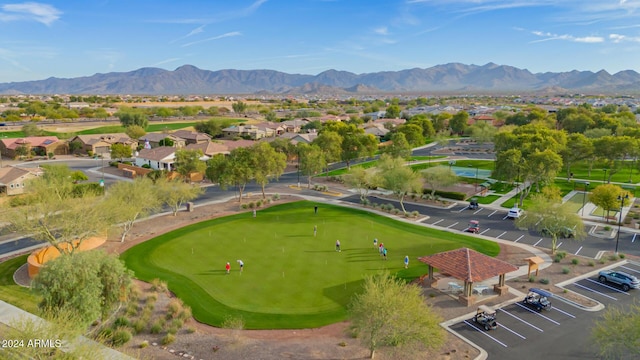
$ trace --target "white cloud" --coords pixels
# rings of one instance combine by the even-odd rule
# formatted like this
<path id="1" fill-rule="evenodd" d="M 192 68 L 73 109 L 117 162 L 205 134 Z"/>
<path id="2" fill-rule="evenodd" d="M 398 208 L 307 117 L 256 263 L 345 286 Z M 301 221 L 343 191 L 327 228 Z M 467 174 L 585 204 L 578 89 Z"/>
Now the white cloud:
<path id="1" fill-rule="evenodd" d="M 545 39 L 535 40 L 530 43 L 535 43 L 548 41 L 555 40 L 561 40 L 574 42 L 589 43 L 600 43 L 606 40 L 602 37 L 598 36 L 594 36 L 578 37 L 572 35 L 566 34 L 556 34 L 547 32 L 537 31 L 532 31 L 531 34 L 541 37 Z"/>
<path id="2" fill-rule="evenodd" d="M 1 5 L 0 21 L 34 21 L 39 22 L 48 26 L 60 18 L 63 12 L 48 4 L 32 2 L 24 2 L 26 3 L 10 4 Z"/>
<path id="3" fill-rule="evenodd" d="M 628 42 L 640 42 L 640 37 L 636 37 L 623 35 L 619 34 L 610 34 L 609 37 L 610 40 L 615 43 Z"/>
<path id="4" fill-rule="evenodd" d="M 388 29 L 387 27 L 381 27 L 374 29 L 374 31 L 377 34 L 383 35 L 387 35 L 389 34 Z"/>
<path id="5" fill-rule="evenodd" d="M 204 29 L 205 25 L 202 25 L 192 30 L 187 34 L 177 39 L 171 41 L 168 43 L 174 43 L 178 41 L 183 40 L 190 37 L 198 34 L 204 32 Z"/>
<path id="6" fill-rule="evenodd" d="M 240 32 L 234 31 L 236 32 L 231 32 L 216 36 L 200 40 L 187 43 L 182 45 L 182 47 L 186 47 L 201 43 L 220 39 L 228 37 L 230 37 L 239 36 L 243 34 Z"/>

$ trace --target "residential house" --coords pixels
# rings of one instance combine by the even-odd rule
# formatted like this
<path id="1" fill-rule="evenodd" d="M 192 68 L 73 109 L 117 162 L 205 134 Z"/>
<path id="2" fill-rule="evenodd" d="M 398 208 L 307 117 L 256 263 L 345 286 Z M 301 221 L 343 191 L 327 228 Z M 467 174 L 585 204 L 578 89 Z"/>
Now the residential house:
<path id="1" fill-rule="evenodd" d="M 381 119 L 376 119 L 370 122 L 371 123 L 375 126 L 383 126 L 386 124 L 392 128 L 394 128 L 400 125 L 406 124 L 406 120 L 401 118 L 379 118 Z"/>
<path id="2" fill-rule="evenodd" d="M 161 133 L 148 133 L 138 139 L 139 143 L 144 145 L 145 147 L 149 146 L 151 148 L 156 148 L 161 146 L 159 142 L 167 138 L 173 141 L 173 148 L 182 148 L 186 146 L 186 140 L 180 137 L 178 137 L 172 134 L 165 133 L 159 132 Z"/>
<path id="3" fill-rule="evenodd" d="M 81 152 L 87 153 L 90 151 L 96 154 L 104 154 L 109 152 L 112 145 L 117 144 L 125 145 L 134 150 L 138 147 L 138 141 L 130 138 L 127 134 L 121 133 L 116 133 L 112 134 L 78 135 L 72 138 L 68 143 L 77 142 L 83 145 L 80 149 Z"/>
<path id="4" fill-rule="evenodd" d="M 234 138 L 238 137 L 247 138 L 254 140 L 258 140 L 262 138 L 266 137 L 266 132 L 255 125 L 236 125 L 221 129 L 224 135 L 229 138 Z"/>
<path id="5" fill-rule="evenodd" d="M 261 122 L 263 123 L 254 124 L 257 128 L 262 130 L 265 131 L 265 137 L 272 137 L 280 135 L 286 132 L 286 128 L 284 126 L 279 123 L 267 122 Z"/>
<path id="6" fill-rule="evenodd" d="M 186 130 L 178 130 L 170 134 L 185 140 L 186 145 L 195 144 L 207 143 L 211 140 L 211 136 L 209 134 L 192 131 Z"/>
<path id="7" fill-rule="evenodd" d="M 478 116 L 471 117 L 469 120 L 469 125 L 472 125 L 478 123 L 485 123 L 493 127 L 498 126 L 503 124 L 504 123 L 494 118 L 493 116 L 489 115 L 476 115 Z"/>
<path id="8" fill-rule="evenodd" d="M 9 196 L 23 194 L 25 191 L 26 183 L 31 179 L 36 178 L 44 173 L 41 168 L 24 168 L 12 166 L 0 168 L 0 193 L 3 193 Z"/>
<path id="9" fill-rule="evenodd" d="M 237 148 L 244 147 L 250 147 L 256 144 L 256 142 L 251 140 L 239 139 L 241 140 L 219 140 L 217 141 L 227 148 L 229 152 Z"/>
<path id="10" fill-rule="evenodd" d="M 19 155 L 16 150 L 20 147 L 26 147 L 29 154 L 35 153 L 36 155 L 45 156 L 50 153 L 57 155 L 63 155 L 68 153 L 68 147 L 66 142 L 60 140 L 54 136 L 41 136 L 39 137 L 13 138 L 4 138 L 0 140 L 0 154 L 9 158 L 15 158 Z"/>
<path id="11" fill-rule="evenodd" d="M 155 170 L 173 170 L 173 165 L 175 161 L 175 153 L 177 149 L 175 147 L 165 146 L 161 146 L 150 149 L 142 149 L 136 154 L 135 165 L 141 167 L 144 165 L 148 165 Z"/>
<path id="12" fill-rule="evenodd" d="M 365 128 L 365 134 L 371 134 L 375 136 L 380 140 L 380 141 L 391 131 L 383 126 L 377 125 L 379 126 L 372 126 Z"/>
<path id="13" fill-rule="evenodd" d="M 292 119 L 294 120 L 289 120 L 281 122 L 280 124 L 285 128 L 285 132 L 290 133 L 298 133 L 302 130 L 302 126 L 303 127 L 309 123 L 309 120 L 305 119 Z"/>
<path id="14" fill-rule="evenodd" d="M 210 158 L 214 156 L 219 154 L 228 155 L 230 152 L 229 148 L 221 142 L 217 141 L 209 141 L 205 143 L 190 144 L 185 147 L 185 149 L 190 150 L 199 150 L 206 156 Z"/>

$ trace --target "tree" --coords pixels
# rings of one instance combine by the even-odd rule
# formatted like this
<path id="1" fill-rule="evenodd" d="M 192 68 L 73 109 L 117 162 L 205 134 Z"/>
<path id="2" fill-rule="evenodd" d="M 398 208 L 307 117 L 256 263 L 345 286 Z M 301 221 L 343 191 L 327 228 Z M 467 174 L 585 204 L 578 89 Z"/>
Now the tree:
<path id="1" fill-rule="evenodd" d="M 260 185 L 263 197 L 266 200 L 265 189 L 266 186 L 272 178 L 278 179 L 286 167 L 287 156 L 285 154 L 278 152 L 266 142 L 260 142 L 251 147 L 253 163 L 253 173 L 256 183 Z"/>
<path id="2" fill-rule="evenodd" d="M 206 163 L 200 159 L 203 155 L 200 149 L 192 150 L 182 149 L 178 149 L 175 154 L 176 156 L 174 164 L 174 170 L 184 177 L 189 179 L 189 175 L 193 173 L 204 173 L 206 169 Z"/>
<path id="3" fill-rule="evenodd" d="M 378 177 L 376 174 L 375 169 L 366 169 L 363 167 L 354 167 L 347 172 L 343 177 L 345 184 L 353 188 L 357 189 L 360 195 L 360 199 L 363 204 L 367 202 L 367 197 L 369 190 L 377 188 L 379 182 Z"/>
<path id="4" fill-rule="evenodd" d="M 126 127 L 125 132 L 131 139 L 135 139 L 136 140 L 142 138 L 146 133 L 145 129 L 138 125 L 131 125 Z"/>
<path id="5" fill-rule="evenodd" d="M 426 114 L 419 114 L 414 116 L 409 120 L 409 124 L 414 124 L 419 126 L 422 130 L 422 134 L 425 139 L 432 138 L 436 132 L 433 124 Z"/>
<path id="6" fill-rule="evenodd" d="M 363 292 L 355 295 L 349 307 L 352 322 L 359 339 L 370 351 L 370 358 L 374 358 L 376 350 L 383 346 L 392 346 L 407 348 L 411 345 L 418 345 L 424 348 L 436 349 L 443 344 L 445 337 L 445 331 L 438 325 L 442 320 L 432 309 L 430 305 L 425 304 L 420 288 L 415 285 L 408 285 L 386 273 L 375 276 L 369 276 L 364 279 Z"/>
<path id="7" fill-rule="evenodd" d="M 80 170 L 76 170 L 71 173 L 71 180 L 76 184 L 81 181 L 85 181 L 89 179 L 87 175 L 83 172 Z"/>
<path id="8" fill-rule="evenodd" d="M 454 115 L 453 116 L 450 120 L 449 122 L 449 126 L 454 133 L 460 134 L 464 133 L 465 130 L 468 125 L 469 114 L 465 111 L 460 111 Z"/>
<path id="9" fill-rule="evenodd" d="M 43 175 L 27 183 L 27 204 L 13 209 L 14 213 L 11 217 L 12 224 L 19 233 L 28 234 L 36 240 L 47 241 L 62 254 L 73 254 L 85 239 L 105 233 L 109 225 L 104 204 L 104 199 L 100 197 L 92 197 L 92 193 L 78 191 L 80 185 L 75 185 L 71 170 L 65 165 L 47 165 Z"/>
<path id="10" fill-rule="evenodd" d="M 557 240 L 560 235 L 565 233 L 567 228 L 574 229 L 574 239 L 581 239 L 585 237 L 584 226 L 581 218 L 570 206 L 564 205 L 556 200 L 547 198 L 543 195 L 533 195 L 531 204 L 527 210 L 526 216 L 519 217 L 516 221 L 516 226 L 551 235 L 552 239 L 552 253 L 555 254 L 557 247 Z"/>
<path id="11" fill-rule="evenodd" d="M 106 213 L 112 218 L 110 222 L 118 225 L 122 229 L 121 234 L 121 242 L 125 241 L 126 237 L 133 226 L 138 219 L 147 216 L 155 211 L 160 209 L 160 198 L 157 196 L 153 181 L 145 177 L 137 177 L 133 182 L 125 181 L 121 181 L 117 182 L 110 187 L 107 195 L 106 204 L 106 208 L 111 210 Z"/>
<path id="12" fill-rule="evenodd" d="M 18 157 L 21 158 L 28 156 L 30 154 L 30 150 L 29 146 L 23 144 L 16 147 L 15 152 Z"/>
<path id="13" fill-rule="evenodd" d="M 171 138 L 167 137 L 165 138 L 160 140 L 159 142 L 159 146 L 162 146 L 173 147 L 175 143 Z"/>
<path id="14" fill-rule="evenodd" d="M 637 339 L 640 338 L 640 304 L 636 303 L 632 303 L 627 311 L 617 307 L 608 307 L 596 322 L 592 329 L 591 337 L 598 348 L 598 356 L 603 359 L 621 359 L 632 358 L 636 356 L 640 356 L 640 344 Z"/>
<path id="15" fill-rule="evenodd" d="M 131 158 L 132 156 L 132 149 L 130 146 L 123 144 L 112 144 L 110 149 L 111 151 L 111 158 L 120 159 L 120 161 L 125 158 Z"/>
<path id="16" fill-rule="evenodd" d="M 449 167 L 443 166 L 434 166 L 426 169 L 422 171 L 422 177 L 425 182 L 431 189 L 431 198 L 435 200 L 435 194 L 438 189 L 442 187 L 449 186 L 457 183 L 458 179 L 457 175 Z"/>
<path id="17" fill-rule="evenodd" d="M 341 145 L 343 141 L 343 139 L 341 135 L 334 131 L 323 130 L 319 135 L 312 143 L 320 147 L 325 155 L 326 162 L 329 163 L 335 162 L 340 160 L 341 156 L 342 149 Z"/>
<path id="18" fill-rule="evenodd" d="M 308 188 L 311 188 L 311 178 L 323 170 L 326 166 L 326 153 L 317 145 L 313 144 L 309 145 L 304 143 L 298 143 L 299 170 L 304 176 L 307 176 L 308 182 Z"/>
<path id="19" fill-rule="evenodd" d="M 141 128 L 146 129 L 148 125 L 148 120 L 147 116 L 142 111 L 125 108 L 122 108 L 114 115 L 118 117 L 123 127 L 128 127 L 134 125 L 140 126 Z"/>
<path id="20" fill-rule="evenodd" d="M 43 134 L 43 130 L 39 129 L 37 125 L 32 123 L 28 123 L 28 124 L 23 125 L 21 129 L 27 137 L 40 136 Z"/>
<path id="21" fill-rule="evenodd" d="M 268 142 L 270 146 L 274 148 L 275 151 L 281 153 L 285 154 L 288 160 L 294 159 L 297 153 L 296 148 L 289 139 L 281 138 L 276 138 L 275 140 Z"/>
<path id="22" fill-rule="evenodd" d="M 608 171 L 608 177 L 607 181 L 610 182 L 611 177 L 622 169 L 622 161 L 629 155 L 634 153 L 638 143 L 637 139 L 631 138 L 627 136 L 605 136 L 598 139 L 595 139 L 593 143 L 594 147 L 594 153 L 606 162 Z"/>
<path id="23" fill-rule="evenodd" d="M 78 141 L 73 141 L 69 142 L 69 150 L 72 155 L 83 148 L 83 146 L 82 142 Z"/>
<path id="24" fill-rule="evenodd" d="M 567 179 L 569 179 L 571 172 L 571 166 L 577 162 L 592 157 L 594 152 L 594 147 L 591 141 L 582 134 L 577 133 L 569 135 L 566 148 L 561 154 L 566 170 Z"/>
<path id="25" fill-rule="evenodd" d="M 217 120 L 211 119 L 207 121 L 202 121 L 195 124 L 194 127 L 196 131 L 207 134 L 214 138 L 220 137 L 222 134 L 222 129 L 223 129 L 229 126 L 231 122 L 226 120 Z"/>
<path id="26" fill-rule="evenodd" d="M 421 190 L 422 184 L 420 176 L 409 167 L 405 166 L 404 160 L 400 158 L 394 158 L 384 153 L 379 159 L 377 169 L 380 181 L 380 186 L 383 188 L 393 192 L 396 197 L 398 197 L 401 208 L 404 214 L 406 213 L 403 202 L 406 195 L 412 192 L 416 192 Z"/>
<path id="27" fill-rule="evenodd" d="M 131 283 L 131 273 L 115 255 L 110 255 L 101 250 L 78 252 L 72 256 L 61 256 L 46 262 L 33 281 L 32 288 L 43 298 L 38 306 L 46 312 L 62 311 L 68 313 L 76 313 L 86 326 L 98 318 L 105 318 L 120 300 L 121 295 L 126 293 Z"/>
<path id="28" fill-rule="evenodd" d="M 496 134 L 497 130 L 494 126 L 486 122 L 483 121 L 472 124 L 470 127 L 470 137 L 474 140 L 479 144 L 490 142 L 493 140 L 493 136 Z"/>
<path id="29" fill-rule="evenodd" d="M 400 157 L 406 159 L 410 157 L 412 149 L 403 132 L 397 132 L 392 134 L 390 140 L 391 144 L 383 148 L 383 152 L 389 154 L 393 157 Z"/>
<path id="30" fill-rule="evenodd" d="M 385 117 L 388 118 L 399 118 L 400 116 L 400 107 L 397 105 L 391 105 L 386 108 Z"/>
<path id="31" fill-rule="evenodd" d="M 419 125 L 413 124 L 402 125 L 397 127 L 397 131 L 404 134 L 408 143 L 409 143 L 411 147 L 416 147 L 424 145 L 426 140 L 422 134 L 422 129 Z"/>
<path id="32" fill-rule="evenodd" d="M 225 189 L 230 185 L 236 185 L 239 193 L 239 202 L 242 203 L 242 196 L 247 183 L 254 178 L 252 154 L 248 148 L 240 147 L 232 150 L 228 157 L 221 155 L 217 155 L 210 159 L 207 165 L 206 174 L 207 178 L 213 182 L 218 183 L 221 189 Z"/>
<path id="33" fill-rule="evenodd" d="M 157 195 L 161 203 L 167 205 L 172 211 L 174 217 L 185 202 L 188 202 L 196 198 L 204 192 L 202 188 L 177 180 L 171 180 L 164 178 L 156 180 Z"/>
<path id="34" fill-rule="evenodd" d="M 241 101 L 237 101 L 239 102 L 232 103 L 232 107 L 233 111 L 239 114 L 243 114 L 247 109 L 247 105 L 243 102 Z"/>
<path id="35" fill-rule="evenodd" d="M 589 201 L 595 205 L 600 207 L 606 211 L 606 221 L 608 222 L 610 211 L 617 209 L 623 205 L 629 202 L 628 197 L 632 197 L 632 194 L 617 185 L 611 184 L 605 184 L 595 187 L 589 196 Z M 618 198 L 621 197 L 621 200 Z"/>

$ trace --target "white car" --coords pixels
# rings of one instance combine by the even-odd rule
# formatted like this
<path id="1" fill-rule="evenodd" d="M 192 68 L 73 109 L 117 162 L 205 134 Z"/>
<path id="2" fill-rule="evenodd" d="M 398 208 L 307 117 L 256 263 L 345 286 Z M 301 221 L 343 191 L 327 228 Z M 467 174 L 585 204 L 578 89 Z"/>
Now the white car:
<path id="1" fill-rule="evenodd" d="M 510 209 L 507 215 L 507 218 L 512 219 L 516 219 L 520 217 L 523 213 L 523 210 L 517 207 L 514 207 Z"/>

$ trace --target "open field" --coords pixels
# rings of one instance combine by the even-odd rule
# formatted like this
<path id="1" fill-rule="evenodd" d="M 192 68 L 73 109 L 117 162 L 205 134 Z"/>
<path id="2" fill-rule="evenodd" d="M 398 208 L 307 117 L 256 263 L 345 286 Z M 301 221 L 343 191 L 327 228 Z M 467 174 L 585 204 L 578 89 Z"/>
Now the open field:
<path id="1" fill-rule="evenodd" d="M 466 246 L 493 256 L 499 254 L 498 244 L 471 237 L 433 230 L 401 222 L 359 210 L 303 201 L 271 207 L 257 212 L 257 217 L 253 218 L 250 212 L 202 222 L 170 232 L 136 246 L 122 254 L 122 258 L 140 279 L 147 281 L 157 278 L 167 281 L 171 290 L 193 309 L 194 317 L 201 322 L 218 326 L 228 317 L 241 317 L 249 329 L 305 328 L 316 327 L 347 319 L 347 306 L 353 294 L 360 289 L 363 276 L 388 271 L 408 280 L 427 273 L 427 266 L 417 261 L 417 257 Z M 383 260 L 373 246 L 374 236 L 389 250 L 388 260 Z M 402 261 L 406 254 L 412 259 L 409 268 L 405 270 Z M 242 259 L 245 264 L 244 272 L 240 273 L 236 259 Z M 335 251 L 335 243 L 338 238 L 342 244 L 342 252 Z M 224 268 L 226 262 L 231 262 L 232 270 L 228 276 Z M 318 227 L 317 237 L 313 236 L 314 224 Z M 319 210 L 316 216 L 313 208 L 317 205 Z"/>

